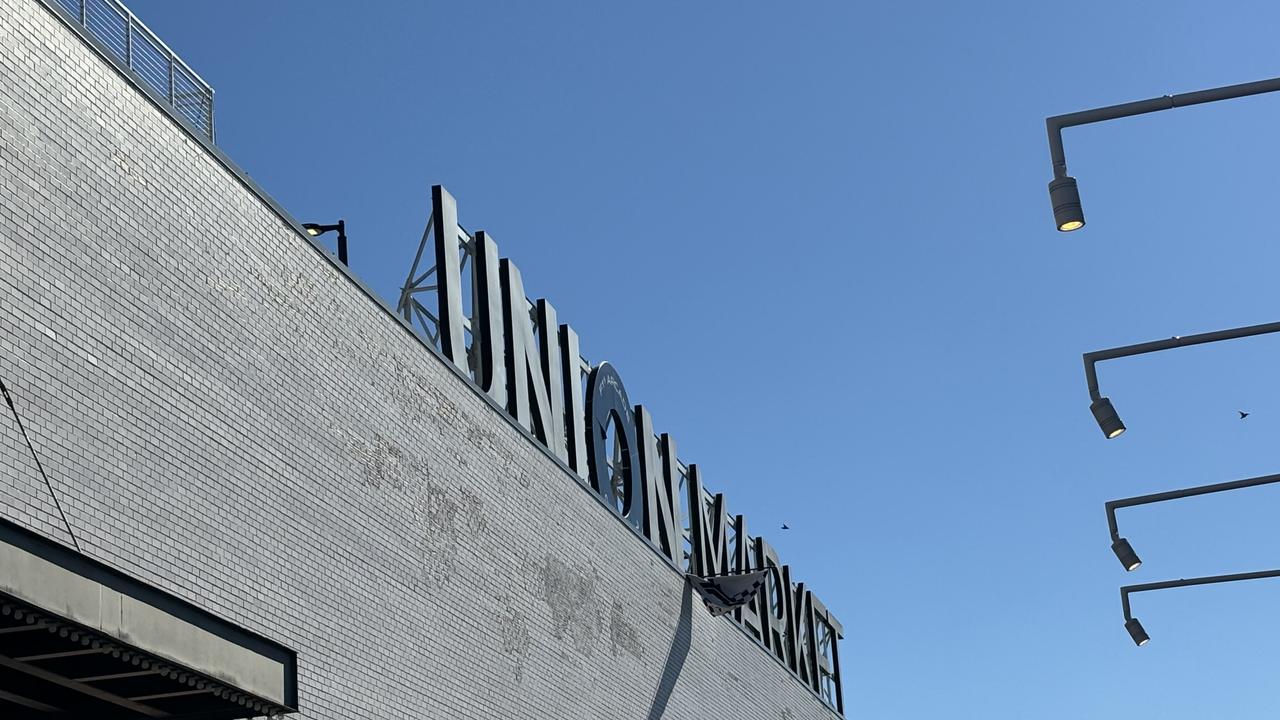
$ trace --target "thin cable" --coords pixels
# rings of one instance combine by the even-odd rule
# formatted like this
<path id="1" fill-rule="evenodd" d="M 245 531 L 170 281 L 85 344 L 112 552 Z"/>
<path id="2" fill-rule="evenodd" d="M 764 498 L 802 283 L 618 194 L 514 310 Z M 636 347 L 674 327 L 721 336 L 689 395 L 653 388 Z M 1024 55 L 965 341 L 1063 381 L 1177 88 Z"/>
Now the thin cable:
<path id="1" fill-rule="evenodd" d="M 51 494 L 56 507 L 63 521 L 77 551 L 83 552 L 70 523 L 59 501 L 58 495 L 44 470 L 41 462 L 22 422 L 10 393 L 4 383 L 0 379 L 0 392 L 9 406 L 40 473 Z"/>

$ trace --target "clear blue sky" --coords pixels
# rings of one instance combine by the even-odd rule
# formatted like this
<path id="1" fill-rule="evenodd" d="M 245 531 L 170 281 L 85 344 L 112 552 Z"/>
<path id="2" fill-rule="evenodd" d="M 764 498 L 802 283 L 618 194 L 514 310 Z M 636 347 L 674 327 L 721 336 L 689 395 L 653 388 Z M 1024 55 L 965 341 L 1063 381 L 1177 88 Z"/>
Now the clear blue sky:
<path id="1" fill-rule="evenodd" d="M 1091 224 L 1072 236 L 1054 231 L 1046 187 L 1051 174 L 1042 119 L 1049 114 L 1280 75 L 1276 3 L 1048 3 L 654 2 L 640 3 L 129 1 L 129 5 L 217 89 L 218 144 L 301 221 L 348 220 L 354 270 L 386 297 L 394 299 L 423 228 L 431 184 L 444 183 L 458 199 L 464 226 L 489 230 L 522 270 L 529 295 L 548 297 L 582 336 L 585 355 L 617 364 L 633 400 L 645 403 L 718 489 L 768 537 L 843 621 L 847 715 L 852 718 L 1244 718 L 1277 712 L 1280 580 L 1138 594 L 1133 605 L 1153 639 L 1139 650 L 1124 632 L 1117 588 L 1124 583 L 1280 567 L 1280 487 L 1125 511 L 1120 524 L 1146 563 L 1127 577 L 1109 550 L 1103 502 L 1128 495 L 1279 472 L 1280 337 L 1238 341 L 1103 364 L 1101 382 L 1130 428 L 1122 439 L 1105 442 L 1089 414 L 1080 354 L 1121 344 L 1280 319 L 1275 308 L 1280 94 L 1186 109 L 1066 131 L 1067 155 Z"/>

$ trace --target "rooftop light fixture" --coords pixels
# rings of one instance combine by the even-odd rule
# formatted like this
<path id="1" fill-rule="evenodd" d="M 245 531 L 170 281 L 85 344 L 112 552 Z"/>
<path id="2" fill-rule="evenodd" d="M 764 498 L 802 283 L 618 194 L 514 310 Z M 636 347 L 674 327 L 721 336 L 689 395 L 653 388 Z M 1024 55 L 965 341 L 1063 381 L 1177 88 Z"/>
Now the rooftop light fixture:
<path id="1" fill-rule="evenodd" d="M 1054 178 L 1048 185 L 1057 229 L 1062 232 L 1078 230 L 1085 225 L 1084 217 L 1076 179 L 1068 175 L 1061 133 L 1063 128 L 1144 114 L 1181 107 L 1248 96 L 1280 90 L 1280 78 L 1266 80 L 1138 101 L 1049 117 L 1046 121 Z"/>
<path id="2" fill-rule="evenodd" d="M 338 238 L 337 247 L 339 260 L 344 266 L 348 265 L 347 244 L 347 237 L 345 231 L 345 220 L 339 220 L 338 223 L 329 225 L 312 223 L 304 223 L 302 226 L 310 236 L 316 237 L 335 230 L 338 232 Z"/>
<path id="3" fill-rule="evenodd" d="M 1280 569 L 1255 572 L 1193 578 L 1126 586 L 1120 588 L 1125 626 L 1136 645 L 1143 646 L 1149 641 L 1149 636 L 1141 624 L 1131 613 L 1129 595 L 1133 593 L 1172 588 L 1269 578 L 1280 577 Z"/>
<path id="4" fill-rule="evenodd" d="M 1126 430 L 1109 398 L 1100 395 L 1095 365 L 1100 361 L 1132 356 L 1176 348 L 1272 333 L 1280 331 L 1280 322 L 1277 322 L 1186 336 L 1175 336 L 1168 339 L 1102 350 L 1084 354 L 1083 358 L 1089 394 L 1092 400 L 1090 408 L 1105 437 L 1111 439 L 1117 437 Z"/>
<path id="5" fill-rule="evenodd" d="M 1238 480 L 1127 498 L 1107 502 L 1105 506 L 1109 528 L 1112 540 L 1112 550 L 1128 572 L 1134 570 L 1141 565 L 1141 561 L 1127 539 L 1120 536 L 1115 511 L 1120 508 L 1142 505 L 1202 495 L 1270 484 L 1280 483 L 1280 473 Z"/>

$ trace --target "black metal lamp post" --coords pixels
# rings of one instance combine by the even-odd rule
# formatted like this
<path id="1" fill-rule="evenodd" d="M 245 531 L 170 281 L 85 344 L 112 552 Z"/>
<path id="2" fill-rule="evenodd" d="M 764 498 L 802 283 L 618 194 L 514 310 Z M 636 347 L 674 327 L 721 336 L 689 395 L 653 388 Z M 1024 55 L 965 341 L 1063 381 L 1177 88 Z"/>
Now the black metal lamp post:
<path id="1" fill-rule="evenodd" d="M 308 234 L 314 237 L 336 230 L 338 234 L 337 247 L 339 260 L 344 265 L 349 265 L 347 251 L 347 237 L 345 231 L 345 220 L 339 220 L 336 224 L 324 225 L 326 224 L 304 223 L 303 227 Z"/>
<path id="2" fill-rule="evenodd" d="M 1063 232 L 1078 230 L 1085 225 L 1076 179 L 1068 175 L 1061 135 L 1062 128 L 1093 123 L 1215 101 L 1231 99 L 1280 90 L 1280 78 L 1266 80 L 1138 101 L 1050 117 L 1046 121 L 1054 178 L 1048 185 L 1057 229 Z"/>
<path id="3" fill-rule="evenodd" d="M 1100 395 L 1095 365 L 1100 361 L 1143 354 L 1182 347 L 1280 332 L 1280 322 L 1276 322 L 1186 336 L 1177 336 L 1167 339 L 1086 353 L 1083 357 L 1088 388 L 1092 402 L 1090 408 L 1106 438 L 1116 438 L 1126 430 L 1109 398 Z"/>
<path id="4" fill-rule="evenodd" d="M 1126 586 L 1120 589 L 1126 628 L 1136 645 L 1143 646 L 1149 641 L 1149 637 L 1142 625 L 1131 613 L 1129 595 L 1133 593 L 1172 588 L 1269 578 L 1280 577 L 1280 569 L 1255 572 L 1193 578 Z"/>
<path id="5" fill-rule="evenodd" d="M 1115 512 L 1117 509 L 1239 489 L 1271 484 L 1280 482 L 1280 474 L 1273 474 L 1245 479 L 1127 498 L 1107 502 L 1105 506 L 1109 528 L 1112 540 L 1112 550 L 1128 572 L 1134 570 L 1141 565 L 1141 561 L 1127 539 L 1120 536 Z"/>

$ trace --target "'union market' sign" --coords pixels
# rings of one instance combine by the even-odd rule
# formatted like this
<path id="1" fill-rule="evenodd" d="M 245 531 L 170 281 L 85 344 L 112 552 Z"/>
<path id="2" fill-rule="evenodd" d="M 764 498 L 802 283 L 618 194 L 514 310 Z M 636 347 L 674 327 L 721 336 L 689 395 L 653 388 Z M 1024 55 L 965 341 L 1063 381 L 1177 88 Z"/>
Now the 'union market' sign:
<path id="1" fill-rule="evenodd" d="M 456 201 L 442 186 L 434 186 L 430 234 L 434 239 L 435 271 L 416 275 L 427 243 L 426 234 L 400 302 L 407 320 L 415 311 L 429 316 L 442 354 L 573 472 L 678 570 L 704 576 L 771 568 L 770 578 L 755 599 L 729 616 L 765 649 L 835 709 L 843 713 L 838 641 L 844 633 L 841 624 L 810 589 L 792 580 L 791 572 L 764 538 L 749 536 L 744 516 L 727 514 L 724 495 L 706 493 L 697 464 L 680 465 L 672 436 L 656 432 L 651 414 L 643 405 L 632 405 L 616 368 L 605 361 L 588 369 L 581 360 L 578 335 L 568 324 L 558 324 L 556 310 L 543 298 L 529 307 L 518 268 L 510 259 L 500 258 L 495 240 L 482 230 L 471 236 L 459 227 Z M 431 313 L 412 296 L 419 291 L 433 291 L 438 300 Z M 464 310 L 464 269 L 470 286 L 471 312 Z M 612 430 L 614 447 L 607 442 Z"/>

